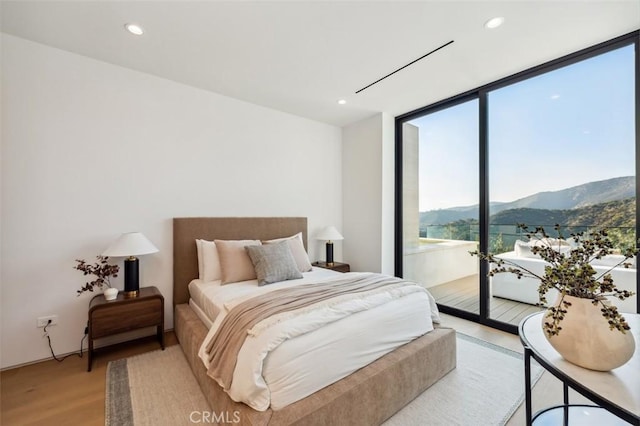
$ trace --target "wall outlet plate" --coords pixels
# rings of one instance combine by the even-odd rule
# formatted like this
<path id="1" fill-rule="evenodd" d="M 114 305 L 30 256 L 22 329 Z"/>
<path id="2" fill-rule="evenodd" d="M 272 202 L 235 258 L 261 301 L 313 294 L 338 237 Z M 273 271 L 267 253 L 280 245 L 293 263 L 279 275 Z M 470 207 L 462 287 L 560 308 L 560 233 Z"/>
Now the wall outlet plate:
<path id="1" fill-rule="evenodd" d="M 51 324 L 48 325 L 52 326 L 50 325 L 56 325 L 58 322 L 58 316 L 56 315 L 49 315 L 51 316 L 47 316 L 39 317 L 37 319 L 37 327 L 40 328 L 47 326 L 48 321 L 51 320 Z"/>

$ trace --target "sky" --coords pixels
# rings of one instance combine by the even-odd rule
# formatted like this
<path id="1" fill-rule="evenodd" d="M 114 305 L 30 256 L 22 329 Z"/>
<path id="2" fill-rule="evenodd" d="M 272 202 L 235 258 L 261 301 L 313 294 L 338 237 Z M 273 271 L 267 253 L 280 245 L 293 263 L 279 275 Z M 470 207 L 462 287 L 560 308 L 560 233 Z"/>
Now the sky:
<path id="1" fill-rule="evenodd" d="M 488 93 L 489 135 L 489 170 L 490 200 L 508 202 L 542 191 L 558 190 L 586 183 L 615 177 L 635 175 L 634 96 L 634 51 L 632 45 L 615 50 Z M 478 182 L 479 169 L 478 142 L 478 101 L 474 100 L 409 121 L 419 127 L 420 147 L 420 178 L 419 211 L 478 204 L 479 199 Z"/>

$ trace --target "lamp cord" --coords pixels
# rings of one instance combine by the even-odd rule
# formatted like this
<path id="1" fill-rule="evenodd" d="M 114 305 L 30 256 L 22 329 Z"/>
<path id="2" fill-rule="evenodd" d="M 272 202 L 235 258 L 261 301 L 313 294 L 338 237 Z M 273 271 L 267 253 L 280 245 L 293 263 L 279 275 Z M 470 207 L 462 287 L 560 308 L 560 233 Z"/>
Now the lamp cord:
<path id="1" fill-rule="evenodd" d="M 56 361 L 61 362 L 65 360 L 67 358 L 73 355 L 75 355 L 79 357 L 79 358 L 83 358 L 83 344 L 87 334 L 84 335 L 81 340 L 79 353 L 75 353 L 75 352 L 68 354 L 65 356 L 61 358 L 59 358 L 56 356 L 52 347 L 51 339 L 47 331 L 47 327 L 51 324 L 48 324 L 44 326 L 44 337 L 46 337 L 48 341 L 48 343 L 51 353 L 53 357 Z"/>

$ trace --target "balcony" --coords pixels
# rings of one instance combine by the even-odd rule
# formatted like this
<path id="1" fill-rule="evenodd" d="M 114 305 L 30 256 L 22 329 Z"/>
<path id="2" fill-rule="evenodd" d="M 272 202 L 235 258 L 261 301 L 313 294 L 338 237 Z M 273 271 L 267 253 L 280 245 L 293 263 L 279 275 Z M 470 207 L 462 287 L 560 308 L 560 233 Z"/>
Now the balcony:
<path id="1" fill-rule="evenodd" d="M 404 251 L 404 277 L 419 282 L 429 290 L 439 304 L 449 306 L 469 312 L 479 314 L 479 263 L 477 257 L 472 257 L 469 253 L 477 248 L 479 235 L 477 224 L 430 226 L 420 230 L 421 237 L 414 241 L 412 246 L 406 247 Z M 540 307 L 490 295 L 489 305 L 490 311 L 489 318 L 516 325 L 527 315 L 539 311 Z M 515 240 L 524 237 L 515 226 L 492 224 L 490 228 L 490 246 L 493 253 L 511 252 Z M 609 228 L 610 234 L 619 251 L 633 243 L 635 236 L 635 228 Z M 591 227 L 572 228 L 562 230 L 567 233 L 571 232 L 588 231 Z M 553 226 L 543 225 L 548 230 L 553 230 Z"/>
<path id="2" fill-rule="evenodd" d="M 420 238 L 418 245 L 404 250 L 404 276 L 421 284 L 429 290 L 439 304 L 457 308 L 466 311 L 479 314 L 479 282 L 478 259 L 468 254 L 477 248 L 477 242 L 431 238 Z M 517 325 L 524 317 L 541 309 L 535 306 L 496 297 L 490 297 L 490 318 Z"/>
<path id="3" fill-rule="evenodd" d="M 478 275 L 478 264 L 477 259 L 470 256 L 469 252 L 477 249 L 477 243 L 472 241 L 448 240 L 442 239 L 420 238 L 418 245 L 404 250 L 404 275 L 420 283 L 428 289 L 473 275 Z"/>

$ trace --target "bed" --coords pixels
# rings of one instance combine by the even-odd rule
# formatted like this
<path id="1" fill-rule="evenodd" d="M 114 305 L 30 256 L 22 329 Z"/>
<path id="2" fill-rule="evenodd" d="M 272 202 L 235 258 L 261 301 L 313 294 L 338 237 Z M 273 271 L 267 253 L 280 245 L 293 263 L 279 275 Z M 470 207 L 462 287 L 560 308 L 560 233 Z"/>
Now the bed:
<path id="1" fill-rule="evenodd" d="M 232 419 L 239 419 L 241 424 L 254 425 L 282 425 L 295 424 L 326 425 L 333 424 L 365 425 L 380 424 L 455 367 L 455 331 L 445 328 L 438 328 L 394 350 L 344 378 L 298 401 L 276 410 L 269 408 L 261 412 L 232 400 L 215 381 L 208 377 L 206 369 L 197 354 L 209 329 L 190 305 L 189 284 L 198 274 L 198 265 L 195 238 L 231 240 L 254 239 L 266 240 L 301 233 L 306 248 L 307 234 L 307 218 L 175 218 L 173 223 L 174 233 L 174 284 L 173 295 L 175 332 L 201 388 L 215 413 L 224 413 Z"/>

